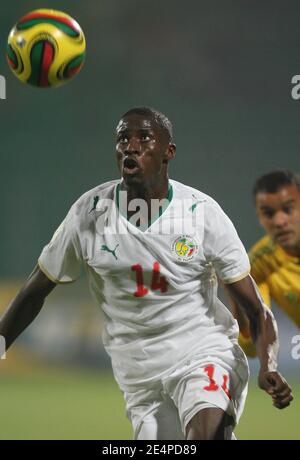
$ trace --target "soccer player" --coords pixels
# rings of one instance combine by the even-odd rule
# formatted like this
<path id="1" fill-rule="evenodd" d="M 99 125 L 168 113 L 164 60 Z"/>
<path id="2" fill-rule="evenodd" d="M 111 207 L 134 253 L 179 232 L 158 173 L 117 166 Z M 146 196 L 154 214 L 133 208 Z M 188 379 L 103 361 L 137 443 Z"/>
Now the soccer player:
<path id="1" fill-rule="evenodd" d="M 287 407 L 293 398 L 288 384 L 276 369 L 277 343 L 276 325 L 270 310 L 264 307 L 254 283 L 249 275 L 249 259 L 232 223 L 215 201 L 204 193 L 168 178 L 168 165 L 175 155 L 171 124 L 165 115 L 153 109 L 142 107 L 129 110 L 121 119 L 116 130 L 116 153 L 121 179 L 105 183 L 84 194 L 72 207 L 50 242 L 42 251 L 37 266 L 2 318 L 0 324 L 0 334 L 4 336 L 9 347 L 14 340 L 37 315 L 45 299 L 57 284 L 75 281 L 79 276 L 81 266 L 85 266 L 92 293 L 105 314 L 104 345 L 111 358 L 114 375 L 125 397 L 128 415 L 132 423 L 136 439 L 232 439 L 234 427 L 243 409 L 248 381 L 248 367 L 245 356 L 237 342 L 237 324 L 230 312 L 217 298 L 217 275 L 227 284 L 232 295 L 240 302 L 249 318 L 253 337 L 261 364 L 258 381 L 261 388 L 271 395 L 274 405 L 279 409 Z"/>
<path id="2" fill-rule="evenodd" d="M 266 305 L 271 307 L 271 298 L 287 314 L 300 329 L 300 176 L 288 170 L 274 170 L 258 178 L 253 188 L 253 192 L 258 219 L 266 234 L 251 249 L 249 253 L 251 268 L 251 274 L 257 284 Z M 256 357 L 256 351 L 251 338 L 248 319 L 236 302 L 232 302 L 233 311 L 238 320 L 240 327 L 240 343 L 248 356 Z"/>

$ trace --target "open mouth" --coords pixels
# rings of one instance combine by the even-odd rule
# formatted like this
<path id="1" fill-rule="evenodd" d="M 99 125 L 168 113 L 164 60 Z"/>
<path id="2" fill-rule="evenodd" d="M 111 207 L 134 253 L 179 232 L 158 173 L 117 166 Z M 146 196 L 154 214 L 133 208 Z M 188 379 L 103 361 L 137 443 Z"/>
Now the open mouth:
<path id="1" fill-rule="evenodd" d="M 129 158 L 127 156 L 124 160 L 123 165 L 123 172 L 127 174 L 133 174 L 137 172 L 139 168 L 137 161 L 133 158 Z"/>

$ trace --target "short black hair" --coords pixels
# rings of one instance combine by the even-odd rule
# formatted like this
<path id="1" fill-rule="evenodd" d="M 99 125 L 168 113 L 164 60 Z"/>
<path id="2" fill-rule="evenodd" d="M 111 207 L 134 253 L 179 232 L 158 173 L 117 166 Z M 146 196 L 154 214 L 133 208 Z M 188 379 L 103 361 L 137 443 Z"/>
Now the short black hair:
<path id="1" fill-rule="evenodd" d="M 169 141 L 172 141 L 173 137 L 173 129 L 172 124 L 166 115 L 165 115 L 161 112 L 153 108 L 144 106 L 140 106 L 142 107 L 135 107 L 127 111 L 121 118 L 122 119 L 130 115 L 135 114 L 145 116 L 148 118 L 150 118 L 155 121 L 155 122 L 158 126 L 160 128 L 167 134 Z"/>
<path id="2" fill-rule="evenodd" d="M 285 186 L 291 185 L 295 185 L 300 193 L 300 175 L 289 170 L 285 169 L 278 169 L 269 172 L 263 175 L 257 179 L 254 185 L 253 190 L 253 195 L 255 200 L 257 194 L 260 192 L 272 193 L 276 193 L 279 189 Z"/>

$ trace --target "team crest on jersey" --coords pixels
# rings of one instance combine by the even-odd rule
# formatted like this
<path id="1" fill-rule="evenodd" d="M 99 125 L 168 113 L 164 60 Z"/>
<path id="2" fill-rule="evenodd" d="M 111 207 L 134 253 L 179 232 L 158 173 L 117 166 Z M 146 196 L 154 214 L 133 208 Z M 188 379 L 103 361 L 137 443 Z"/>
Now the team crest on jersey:
<path id="1" fill-rule="evenodd" d="M 183 235 L 179 237 L 173 242 L 172 248 L 172 252 L 176 254 L 178 260 L 184 262 L 188 261 L 194 258 L 197 253 L 198 253 L 199 247 L 195 239 L 192 237 L 188 235 Z"/>

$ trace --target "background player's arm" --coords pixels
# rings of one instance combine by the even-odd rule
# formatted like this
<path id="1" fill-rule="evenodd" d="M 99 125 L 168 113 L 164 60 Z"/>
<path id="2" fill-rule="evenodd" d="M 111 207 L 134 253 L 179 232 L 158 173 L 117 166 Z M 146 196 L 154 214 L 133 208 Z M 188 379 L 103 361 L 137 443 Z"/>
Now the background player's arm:
<path id="1" fill-rule="evenodd" d="M 261 364 L 258 381 L 260 387 L 272 396 L 274 405 L 280 409 L 288 406 L 292 399 L 291 390 L 284 378 L 276 371 L 277 367 L 278 339 L 276 322 L 270 309 L 265 306 L 262 300 L 257 287 L 249 274 L 248 276 L 239 281 L 229 284 L 226 286 L 231 296 L 243 309 L 249 321 L 250 331 L 252 339 L 255 344 L 258 356 Z"/>
<path id="2" fill-rule="evenodd" d="M 4 337 L 6 342 L 6 350 L 28 325 L 33 321 L 40 311 L 47 296 L 54 288 L 56 284 L 48 279 L 37 265 L 29 277 L 0 320 L 0 335 Z"/>

